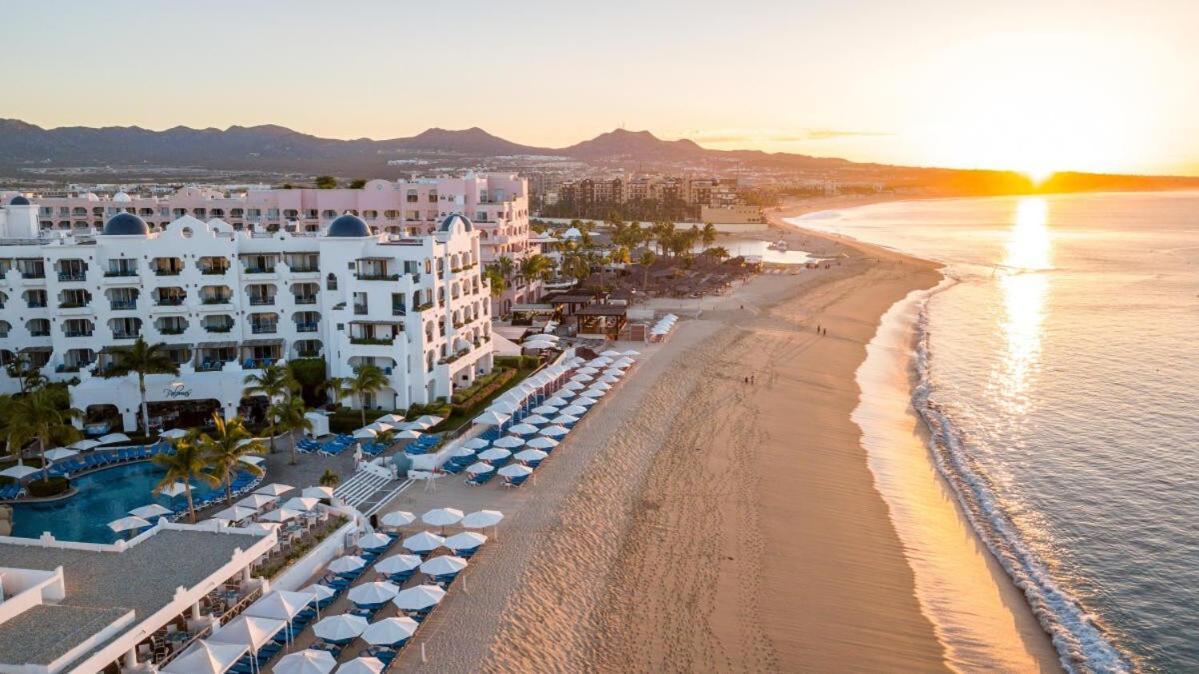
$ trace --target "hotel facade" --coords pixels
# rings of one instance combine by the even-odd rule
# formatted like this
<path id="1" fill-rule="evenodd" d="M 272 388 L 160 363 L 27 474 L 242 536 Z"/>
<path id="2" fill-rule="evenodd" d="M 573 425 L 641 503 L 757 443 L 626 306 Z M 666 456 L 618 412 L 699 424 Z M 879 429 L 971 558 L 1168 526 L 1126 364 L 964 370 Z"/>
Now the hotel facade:
<path id="1" fill-rule="evenodd" d="M 201 404 L 228 417 L 239 412 L 245 376 L 269 363 L 302 358 L 324 358 L 329 377 L 349 377 L 361 364 L 375 364 L 386 373 L 390 386 L 372 396 L 344 402 L 355 407 L 396 410 L 446 397 L 492 367 L 490 290 L 481 275 L 484 234 L 469 218 L 451 213 L 432 226 L 425 222 L 371 227 L 368 218 L 347 214 L 295 227 L 269 228 L 270 219 L 236 226 L 211 212 L 231 216 L 231 202 L 246 211 L 249 201 L 204 200 L 191 194 L 156 209 L 152 227 L 134 200 L 102 202 L 106 217 L 97 229 L 92 210 L 85 226 L 45 227 L 43 214 L 53 207 L 22 195 L 9 198 L 0 215 L 0 361 L 29 363 L 50 380 L 70 382 L 71 403 L 92 418 L 118 419 L 124 431 L 137 428 L 139 394 L 136 376 L 103 377 L 119 351 L 141 336 L 149 343 L 163 343 L 180 370 L 179 376 L 151 375 L 146 380 L 151 424 L 170 422 L 172 406 Z M 20 390 L 20 380 L 0 373 L 0 393 Z M 488 237 L 494 250 L 507 246 L 494 234 Z M 191 198 L 209 206 L 179 206 Z M 303 206 L 303 189 L 295 202 Z"/>

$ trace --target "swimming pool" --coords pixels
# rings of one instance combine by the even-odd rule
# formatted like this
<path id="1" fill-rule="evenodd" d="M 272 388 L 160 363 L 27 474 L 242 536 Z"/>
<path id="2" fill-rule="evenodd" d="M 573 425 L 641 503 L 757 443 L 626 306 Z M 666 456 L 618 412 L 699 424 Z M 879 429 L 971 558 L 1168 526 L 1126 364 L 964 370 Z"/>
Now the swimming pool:
<path id="1" fill-rule="evenodd" d="M 17 503 L 13 505 L 14 525 L 13 536 L 36 538 L 48 530 L 56 539 L 97 543 L 112 543 L 123 536 L 108 529 L 107 523 L 127 515 L 129 510 L 154 502 L 168 507 L 186 503 L 183 495 L 177 497 L 153 496 L 151 491 L 163 474 L 163 469 L 150 462 L 140 462 L 112 467 L 72 479 L 76 494 L 63 500 L 43 503 Z M 193 496 L 197 502 L 205 496 L 221 490 L 202 485 L 193 487 Z"/>

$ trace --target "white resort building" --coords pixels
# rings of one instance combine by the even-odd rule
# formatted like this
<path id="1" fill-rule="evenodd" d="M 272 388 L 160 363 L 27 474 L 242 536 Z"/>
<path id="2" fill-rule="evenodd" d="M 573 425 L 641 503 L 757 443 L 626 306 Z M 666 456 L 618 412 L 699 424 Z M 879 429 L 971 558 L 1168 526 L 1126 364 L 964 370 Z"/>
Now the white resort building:
<path id="1" fill-rule="evenodd" d="M 123 212 L 143 218 L 151 232 L 160 231 L 176 219 L 188 215 L 204 221 L 218 218 L 236 230 L 250 229 L 317 233 L 342 214 L 352 214 L 363 219 L 374 233 L 411 237 L 433 233 L 446 217 L 456 214 L 468 217 L 479 234 L 481 260 L 485 264 L 506 256 L 516 262 L 534 252 L 529 241 L 528 181 L 513 174 L 471 172 L 463 176 L 392 181 L 369 180 L 362 189 L 254 189 L 228 192 L 208 187 L 186 187 L 166 197 L 139 197 L 120 192 L 104 197 L 90 192 L 36 197 L 39 229 L 66 232 L 98 232 L 109 218 Z M 517 280 L 494 302 L 497 313 L 507 313 L 512 303 L 532 302 L 539 296 L 540 288 Z"/>
<path id="2" fill-rule="evenodd" d="M 191 207 L 185 214 L 167 205 L 155 210 L 153 228 L 139 213 L 145 208 L 114 200 L 103 204 L 105 219 L 97 229 L 90 213 L 86 227 L 44 227 L 40 217 L 50 206 L 16 195 L 0 211 L 0 361 L 28 360 L 52 381 L 78 381 L 70 387 L 72 404 L 92 418 L 118 419 L 125 430 L 136 429 L 139 397 L 136 377 L 104 378 L 99 375 L 114 362 L 114 350 L 131 345 L 139 335 L 150 343 L 166 343 L 181 375 L 149 375 L 146 386 L 152 424 L 180 404 L 228 416 L 238 412 L 246 375 L 267 363 L 302 358 L 324 358 L 329 377 L 348 377 L 359 366 L 371 362 L 387 374 L 391 386 L 376 395 L 346 403 L 373 409 L 398 409 L 444 397 L 492 368 L 490 289 L 480 275 L 483 235 L 468 218 L 451 213 L 436 223 L 371 227 L 366 218 L 349 214 L 329 217 L 324 210 L 308 225 L 267 229 L 268 220 L 237 226 L 223 219 L 229 202 L 210 208 Z M 0 372 L 0 392 L 19 391 L 20 381 Z M 315 191 L 295 190 L 296 204 Z"/>

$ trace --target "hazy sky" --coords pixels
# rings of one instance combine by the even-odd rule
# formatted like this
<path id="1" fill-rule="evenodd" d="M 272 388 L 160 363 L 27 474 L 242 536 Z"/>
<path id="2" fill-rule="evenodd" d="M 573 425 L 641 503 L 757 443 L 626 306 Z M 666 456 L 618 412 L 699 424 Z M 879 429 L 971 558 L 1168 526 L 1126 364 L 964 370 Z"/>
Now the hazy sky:
<path id="1" fill-rule="evenodd" d="M 0 114 L 50 127 L 64 125 L 217 126 L 275 123 L 322 136 L 383 138 L 410 135 L 432 126 L 451 128 L 478 126 L 517 142 L 560 147 L 621 125 L 723 149 L 743 147 L 919 165 L 1199 173 L 1199 1 L 869 0 L 707 2 L 541 2 L 284 1 L 114 2 L 44 0 L 7 5 L 2 63 L 7 84 Z"/>

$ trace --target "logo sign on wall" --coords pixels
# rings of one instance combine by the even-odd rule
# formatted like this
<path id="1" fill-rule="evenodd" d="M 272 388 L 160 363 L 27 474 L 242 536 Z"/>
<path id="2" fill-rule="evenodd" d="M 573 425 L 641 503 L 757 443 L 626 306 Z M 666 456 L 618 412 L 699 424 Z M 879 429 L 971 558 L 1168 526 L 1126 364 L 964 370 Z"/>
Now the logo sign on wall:
<path id="1" fill-rule="evenodd" d="M 183 381 L 177 381 L 171 383 L 164 388 L 164 396 L 169 399 L 189 398 L 192 394 L 192 390 L 186 387 Z"/>

